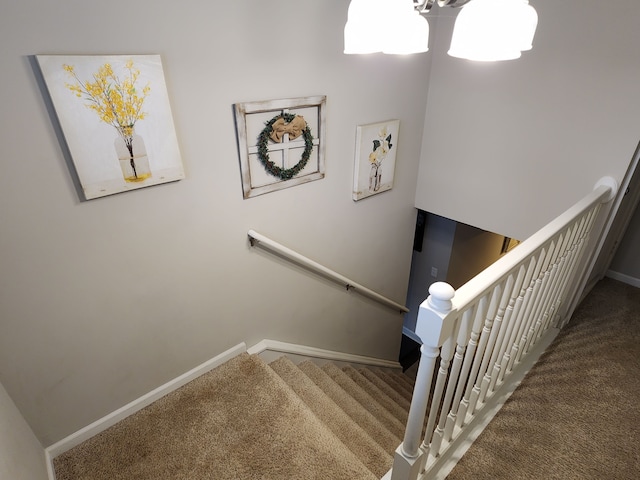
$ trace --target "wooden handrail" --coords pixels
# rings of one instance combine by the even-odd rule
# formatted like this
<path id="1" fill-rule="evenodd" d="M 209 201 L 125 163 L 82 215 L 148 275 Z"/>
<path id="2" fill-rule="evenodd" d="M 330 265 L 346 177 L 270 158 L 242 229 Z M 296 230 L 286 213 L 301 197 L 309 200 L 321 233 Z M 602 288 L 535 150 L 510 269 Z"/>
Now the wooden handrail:
<path id="1" fill-rule="evenodd" d="M 265 236 L 258 233 L 253 230 L 249 230 L 248 235 L 252 246 L 259 245 L 276 252 L 286 258 L 340 284 L 344 285 L 348 291 L 354 291 L 402 313 L 410 312 L 408 308 L 336 272 Z"/>

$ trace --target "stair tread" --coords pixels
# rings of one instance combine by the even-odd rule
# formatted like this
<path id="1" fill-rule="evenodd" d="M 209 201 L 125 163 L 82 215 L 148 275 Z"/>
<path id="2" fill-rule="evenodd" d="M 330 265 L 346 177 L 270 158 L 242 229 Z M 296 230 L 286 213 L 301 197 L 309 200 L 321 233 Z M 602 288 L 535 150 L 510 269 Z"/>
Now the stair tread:
<path id="1" fill-rule="evenodd" d="M 55 458 L 54 462 L 57 480 L 92 480 L 133 478 L 147 480 L 166 478 L 214 479 L 225 480 L 272 478 L 330 480 L 374 480 L 378 478 L 350 451 L 341 446 L 341 441 L 307 407 L 286 383 L 259 358 L 243 353 L 172 392 L 108 429 Z M 248 406 L 253 414 L 247 415 Z"/>
<path id="2" fill-rule="evenodd" d="M 401 442 L 400 438 L 395 435 L 391 432 L 373 415 L 352 397 L 347 394 L 336 382 L 319 367 L 310 361 L 304 361 L 297 366 L 337 404 L 357 423 L 386 451 L 391 455 Z"/>
<path id="3" fill-rule="evenodd" d="M 305 403 L 317 417 L 327 425 L 345 445 L 349 449 L 376 475 L 379 479 L 392 467 L 393 457 L 387 452 L 332 400 L 301 370 L 289 359 L 283 356 L 268 365 L 286 382 Z"/>
<path id="4" fill-rule="evenodd" d="M 410 402 L 412 398 L 412 391 L 405 386 L 400 383 L 394 378 L 382 370 L 377 368 L 373 368 L 370 370 L 382 379 L 382 380 L 393 388 L 401 395 Z"/>
<path id="5" fill-rule="evenodd" d="M 408 417 L 408 410 L 399 404 L 383 390 L 354 368 L 350 366 L 342 367 L 342 371 L 347 375 L 359 386 L 363 389 L 399 421 L 403 426 L 406 425 Z"/>
<path id="6" fill-rule="evenodd" d="M 386 409 L 374 398 L 356 383 L 338 367 L 332 363 L 327 363 L 321 368 L 349 394 L 365 408 L 371 412 L 386 428 L 399 438 L 404 436 L 404 425 Z"/>
<path id="7" fill-rule="evenodd" d="M 371 383 L 375 385 L 382 391 L 391 398 L 407 412 L 409 411 L 410 406 L 410 402 L 401 394 L 395 389 L 383 380 L 370 369 L 366 368 L 362 368 L 357 371 L 371 382 Z"/>
<path id="8" fill-rule="evenodd" d="M 396 379 L 411 391 L 413 391 L 414 386 L 416 382 L 404 373 L 403 373 L 399 371 L 397 372 L 390 372 L 392 376 Z"/>

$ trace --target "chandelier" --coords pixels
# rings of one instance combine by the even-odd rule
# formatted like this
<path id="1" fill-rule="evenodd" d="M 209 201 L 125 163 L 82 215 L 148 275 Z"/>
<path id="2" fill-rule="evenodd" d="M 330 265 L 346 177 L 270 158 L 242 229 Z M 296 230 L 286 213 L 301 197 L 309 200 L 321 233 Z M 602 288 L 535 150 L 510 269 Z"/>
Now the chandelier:
<path id="1" fill-rule="evenodd" d="M 439 7 L 462 7 L 455 22 L 450 47 L 448 54 L 455 57 L 479 61 L 492 61 L 509 60 L 519 58 L 522 52 L 531 49 L 538 21 L 536 10 L 530 5 L 528 0 L 437 0 Z M 436 2 L 436 0 L 351 0 L 348 11 L 348 17 L 344 32 L 344 54 L 364 54 L 380 52 L 391 54 L 409 54 L 428 51 L 429 33 L 429 23 L 423 15 L 429 12 Z"/>

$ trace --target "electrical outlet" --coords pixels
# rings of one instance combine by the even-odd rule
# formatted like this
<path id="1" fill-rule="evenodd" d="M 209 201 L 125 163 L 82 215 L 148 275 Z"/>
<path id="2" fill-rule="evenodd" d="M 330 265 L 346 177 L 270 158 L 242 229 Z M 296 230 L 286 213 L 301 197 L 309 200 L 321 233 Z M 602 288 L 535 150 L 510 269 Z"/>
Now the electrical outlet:
<path id="1" fill-rule="evenodd" d="M 438 269 L 435 267 L 431 267 L 431 276 L 435 278 L 437 277 L 438 273 Z"/>

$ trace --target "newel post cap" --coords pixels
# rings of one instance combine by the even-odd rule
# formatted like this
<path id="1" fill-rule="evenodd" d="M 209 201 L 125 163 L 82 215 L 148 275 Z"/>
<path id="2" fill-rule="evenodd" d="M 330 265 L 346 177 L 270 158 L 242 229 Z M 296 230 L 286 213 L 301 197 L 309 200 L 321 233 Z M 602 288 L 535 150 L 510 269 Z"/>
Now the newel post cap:
<path id="1" fill-rule="evenodd" d="M 429 290 L 430 296 L 420 305 L 415 332 L 420 338 L 425 346 L 440 347 L 446 339 L 452 335 L 454 323 L 453 308 L 452 300 L 455 294 L 455 291 L 452 286 L 444 282 L 436 282 L 430 286 Z"/>
<path id="2" fill-rule="evenodd" d="M 455 294 L 454 288 L 446 282 L 435 282 L 430 286 L 429 291 L 430 295 L 427 300 L 433 309 L 442 313 L 448 313 L 453 307 L 452 300 Z"/>

